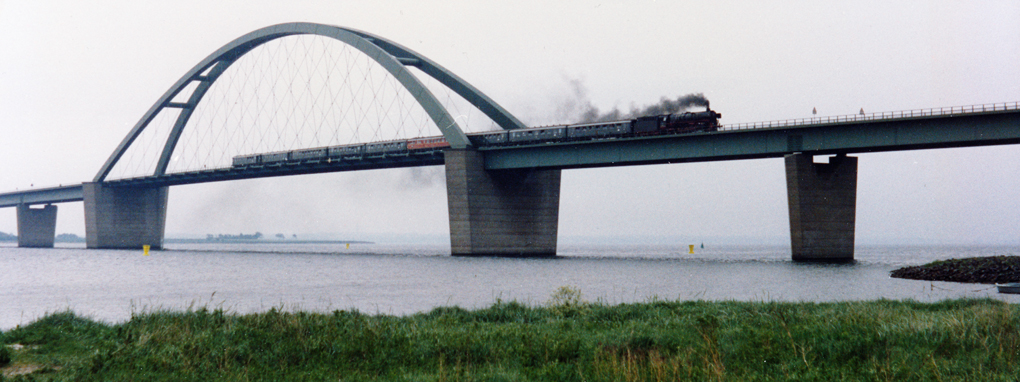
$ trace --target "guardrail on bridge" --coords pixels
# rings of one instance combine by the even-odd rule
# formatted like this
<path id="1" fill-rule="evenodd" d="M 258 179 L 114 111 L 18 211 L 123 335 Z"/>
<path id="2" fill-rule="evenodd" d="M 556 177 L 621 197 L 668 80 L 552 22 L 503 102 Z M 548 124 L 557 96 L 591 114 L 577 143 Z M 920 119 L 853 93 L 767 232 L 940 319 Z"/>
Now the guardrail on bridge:
<path id="1" fill-rule="evenodd" d="M 864 121 L 884 120 L 906 118 L 938 116 L 964 114 L 1016 110 L 1020 110 L 1020 102 L 1012 102 L 1010 103 L 1001 103 L 948 107 L 874 113 L 806 118 L 721 125 L 719 131 L 725 131 L 788 127 L 833 123 L 848 123 Z"/>

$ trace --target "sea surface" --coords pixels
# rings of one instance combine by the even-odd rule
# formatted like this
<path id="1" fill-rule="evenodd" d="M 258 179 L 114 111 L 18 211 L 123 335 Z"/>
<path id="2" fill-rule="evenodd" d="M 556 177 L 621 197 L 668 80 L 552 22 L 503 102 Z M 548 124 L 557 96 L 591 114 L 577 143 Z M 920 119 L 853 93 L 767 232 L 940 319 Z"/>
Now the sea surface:
<path id="1" fill-rule="evenodd" d="M 690 253 L 687 245 L 560 245 L 558 258 L 538 259 L 450 257 L 448 245 L 328 244 L 167 244 L 168 249 L 144 255 L 141 250 L 85 250 L 82 244 L 60 244 L 54 249 L 17 248 L 13 243 L 0 243 L 0 331 L 26 324 L 48 313 L 67 310 L 114 324 L 146 311 L 218 308 L 237 313 L 261 312 L 272 308 L 324 312 L 355 309 L 365 313 L 399 315 L 426 312 L 439 306 L 486 307 L 497 301 L 515 300 L 532 305 L 544 305 L 555 291 L 564 285 L 581 290 L 584 300 L 613 304 L 657 300 L 826 301 L 897 299 L 932 301 L 953 298 L 994 298 L 1013 303 L 1020 302 L 1020 296 L 998 294 L 992 285 L 890 279 L 889 272 L 900 267 L 951 258 L 1020 254 L 1020 247 L 958 246 L 857 246 L 855 264 L 807 264 L 791 262 L 788 246 L 707 246 Z"/>

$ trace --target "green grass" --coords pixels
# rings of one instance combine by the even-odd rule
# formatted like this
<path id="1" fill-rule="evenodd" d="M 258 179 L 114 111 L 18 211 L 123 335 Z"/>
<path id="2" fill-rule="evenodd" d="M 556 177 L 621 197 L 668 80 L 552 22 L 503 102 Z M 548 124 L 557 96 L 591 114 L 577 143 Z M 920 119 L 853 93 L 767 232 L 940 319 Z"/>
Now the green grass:
<path id="1" fill-rule="evenodd" d="M 489 308 L 471 311 L 453 307 L 438 308 L 428 313 L 397 317 L 338 310 L 327 314 L 273 311 L 239 316 L 218 310 L 144 313 L 116 326 L 97 323 L 63 311 L 0 335 L 1 342 L 28 346 L 13 353 L 12 365 L 36 364 L 43 369 L 8 380 L 78 380 L 82 381 L 193 380 L 502 381 L 819 380 L 954 380 L 1015 381 L 1020 372 L 1020 312 L 1016 306 L 993 300 L 955 300 L 936 303 L 885 301 L 825 303 L 662 301 L 611 306 L 583 302 L 576 290 L 565 288 L 556 294 L 550 307 L 533 307 L 514 302 L 498 302 Z"/>

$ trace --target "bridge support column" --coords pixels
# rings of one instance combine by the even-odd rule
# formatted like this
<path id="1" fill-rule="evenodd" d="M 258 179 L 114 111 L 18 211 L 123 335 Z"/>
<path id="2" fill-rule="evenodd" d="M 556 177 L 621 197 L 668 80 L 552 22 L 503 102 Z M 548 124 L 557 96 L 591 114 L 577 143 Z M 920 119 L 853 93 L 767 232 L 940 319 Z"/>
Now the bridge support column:
<path id="1" fill-rule="evenodd" d="M 484 158 L 482 153 L 472 149 L 452 150 L 445 151 L 446 171 L 452 255 L 457 256 L 490 256 L 543 257 L 556 256 L 559 199 L 561 170 L 536 170 L 532 169 L 488 171 L 484 169 Z"/>
<path id="2" fill-rule="evenodd" d="M 18 204 L 17 211 L 18 247 L 54 248 L 55 231 L 57 212 L 57 206 L 49 204 L 42 208 L 31 208 L 26 204 Z"/>
<path id="3" fill-rule="evenodd" d="M 111 187 L 98 183 L 84 183 L 83 187 L 86 233 L 86 247 L 92 249 L 139 249 L 148 244 L 153 249 L 162 249 L 166 215 L 166 208 L 168 197 L 168 187 L 143 188 L 129 187 Z"/>
<path id="4" fill-rule="evenodd" d="M 829 163 L 814 163 L 811 155 L 797 153 L 785 156 L 792 252 L 792 260 L 797 261 L 846 262 L 854 260 L 855 213 L 856 205 L 857 159 L 841 154 L 831 158 Z"/>

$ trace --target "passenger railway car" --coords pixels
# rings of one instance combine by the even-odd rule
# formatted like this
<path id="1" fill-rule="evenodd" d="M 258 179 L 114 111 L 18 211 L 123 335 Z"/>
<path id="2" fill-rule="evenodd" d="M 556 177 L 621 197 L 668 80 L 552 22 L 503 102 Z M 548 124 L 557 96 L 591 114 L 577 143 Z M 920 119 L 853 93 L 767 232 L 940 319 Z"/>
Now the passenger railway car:
<path id="1" fill-rule="evenodd" d="M 286 162 L 289 157 L 289 152 L 278 152 L 274 153 L 260 154 L 260 164 L 266 164 L 279 163 Z"/>
<path id="2" fill-rule="evenodd" d="M 566 136 L 564 127 L 554 127 L 550 128 L 536 128 L 509 130 L 509 141 L 513 143 L 522 143 L 546 141 L 563 139 Z"/>
<path id="3" fill-rule="evenodd" d="M 408 141 L 390 141 L 386 142 L 367 143 L 364 149 L 365 154 L 370 154 L 391 153 L 407 151 Z"/>
<path id="4" fill-rule="evenodd" d="M 363 154 L 364 144 L 356 144 L 358 145 L 334 146 L 328 148 L 328 156 L 332 158 L 353 157 L 360 156 Z"/>
<path id="5" fill-rule="evenodd" d="M 572 125 L 567 127 L 567 137 L 573 139 L 596 138 L 625 135 L 631 133 L 631 121 L 620 121 L 618 122 L 581 124 L 579 125 Z"/>
<path id="6" fill-rule="evenodd" d="M 294 161 L 299 161 L 316 160 L 323 159 L 327 157 L 327 148 L 315 148 L 313 149 L 307 149 L 294 151 L 290 152 L 289 160 Z"/>
<path id="7" fill-rule="evenodd" d="M 450 147 L 449 142 L 443 137 L 431 137 L 427 138 L 422 138 L 412 139 L 407 142 L 407 150 L 417 150 L 435 148 L 441 148 Z"/>
<path id="8" fill-rule="evenodd" d="M 249 155 L 236 156 L 233 158 L 232 165 L 235 167 L 242 166 L 255 165 L 259 163 L 259 154 Z"/>
<path id="9" fill-rule="evenodd" d="M 508 135 L 507 131 L 496 131 L 494 132 L 489 132 L 468 134 L 468 138 L 474 146 L 489 146 L 506 144 L 508 141 Z"/>

